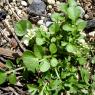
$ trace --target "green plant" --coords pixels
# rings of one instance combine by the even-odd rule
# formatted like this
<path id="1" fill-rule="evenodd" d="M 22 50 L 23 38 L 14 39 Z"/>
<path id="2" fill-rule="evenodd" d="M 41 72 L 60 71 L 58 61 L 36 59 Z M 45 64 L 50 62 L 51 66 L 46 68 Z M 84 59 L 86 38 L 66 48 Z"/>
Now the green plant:
<path id="1" fill-rule="evenodd" d="M 17 59 L 17 63 L 21 65 L 21 69 L 23 69 L 23 80 L 29 81 L 26 84 L 28 88 L 31 95 L 61 95 L 61 93 L 73 95 L 92 95 L 90 90 L 94 89 L 94 85 L 90 83 L 91 80 L 89 70 L 86 66 L 88 64 L 88 60 L 90 53 L 90 47 L 85 41 L 85 37 L 82 32 L 86 25 L 85 21 L 81 19 L 82 14 L 81 9 L 74 0 L 68 0 L 68 2 L 66 3 L 62 3 L 59 5 L 59 9 L 61 13 L 56 13 L 56 12 L 52 14 L 51 18 L 53 22 L 47 30 L 47 31 L 42 27 L 39 26 L 32 30 L 31 31 L 30 26 L 32 26 L 30 22 L 25 20 L 23 24 L 24 25 L 22 25 L 22 21 L 19 21 L 16 26 L 16 34 L 23 37 L 23 40 L 27 38 L 28 44 L 31 49 L 24 52 L 21 58 Z M 15 83 L 16 79 L 13 71 L 17 71 L 13 69 L 12 74 L 9 78 L 8 77 L 10 83 Z M 6 76 L 4 72 L 0 72 L 0 84 L 1 84 L 6 80 Z M 11 70 L 11 65 L 7 65 Z M 25 29 L 21 26 L 27 26 L 25 28 Z M 93 75 L 93 81 L 94 79 L 95 75 L 94 77 Z M 1 79 L 4 78 L 4 80 Z"/>

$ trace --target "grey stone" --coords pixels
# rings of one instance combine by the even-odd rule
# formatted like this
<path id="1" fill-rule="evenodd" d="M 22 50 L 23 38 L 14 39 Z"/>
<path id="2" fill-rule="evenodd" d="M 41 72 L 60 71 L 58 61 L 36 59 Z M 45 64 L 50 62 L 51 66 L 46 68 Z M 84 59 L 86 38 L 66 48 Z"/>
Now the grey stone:
<path id="1" fill-rule="evenodd" d="M 44 15 L 45 14 L 46 6 L 46 5 L 43 1 L 39 0 L 33 0 L 32 4 L 29 5 L 28 10 L 29 14 L 32 15 Z"/>
<path id="2" fill-rule="evenodd" d="M 95 19 L 91 20 L 87 20 L 87 24 L 86 29 L 95 28 Z"/>

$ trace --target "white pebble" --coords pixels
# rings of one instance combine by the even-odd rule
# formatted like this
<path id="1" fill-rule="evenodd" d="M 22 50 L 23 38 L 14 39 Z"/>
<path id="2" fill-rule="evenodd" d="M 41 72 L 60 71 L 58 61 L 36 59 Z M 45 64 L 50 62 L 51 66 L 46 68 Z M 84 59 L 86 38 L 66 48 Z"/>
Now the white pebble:
<path id="1" fill-rule="evenodd" d="M 20 15 L 22 11 L 20 9 L 19 11 L 18 9 L 17 14 Z"/>
<path id="2" fill-rule="evenodd" d="M 87 19 L 90 17 L 88 16 L 90 15 L 86 14 L 83 16 Z"/>
<path id="3" fill-rule="evenodd" d="M 50 4 L 55 4 L 55 0 L 48 0 L 46 1 Z"/>
<path id="4" fill-rule="evenodd" d="M 52 5 L 48 5 L 48 8 L 51 9 L 52 9 Z"/>
<path id="5" fill-rule="evenodd" d="M 56 4 L 59 5 L 61 3 L 58 1 L 56 1 Z"/>
<path id="6" fill-rule="evenodd" d="M 46 27 L 48 27 L 53 23 L 51 21 L 47 21 L 46 23 Z"/>
<path id="7" fill-rule="evenodd" d="M 42 20 L 44 20 L 46 18 L 42 16 L 41 19 Z"/>
<path id="8" fill-rule="evenodd" d="M 93 36 L 94 38 L 95 34 L 95 31 L 93 31 L 89 33 L 89 36 Z"/>
<path id="9" fill-rule="evenodd" d="M 39 25 L 43 25 L 43 20 L 40 20 L 36 23 Z"/>
<path id="10" fill-rule="evenodd" d="M 23 6 L 27 6 L 27 2 L 23 1 L 21 1 L 21 5 Z"/>

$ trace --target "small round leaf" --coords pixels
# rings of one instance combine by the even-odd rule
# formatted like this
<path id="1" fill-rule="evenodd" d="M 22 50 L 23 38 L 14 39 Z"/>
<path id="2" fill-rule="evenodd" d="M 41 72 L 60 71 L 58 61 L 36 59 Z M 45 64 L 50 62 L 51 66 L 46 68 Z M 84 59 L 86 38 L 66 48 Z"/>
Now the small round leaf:
<path id="1" fill-rule="evenodd" d="M 41 62 L 40 69 L 40 71 L 45 72 L 49 70 L 50 66 L 49 62 L 47 60 L 43 60 L 45 61 Z"/>
<path id="2" fill-rule="evenodd" d="M 26 20 L 20 20 L 20 21 L 16 23 L 15 27 L 15 31 L 17 36 L 23 36 L 27 33 L 27 29 L 31 29 L 32 27 L 32 25 L 30 21 Z"/>
<path id="3" fill-rule="evenodd" d="M 58 63 L 58 60 L 56 58 L 52 58 L 50 63 L 51 63 L 52 68 L 53 67 L 56 67 Z"/>

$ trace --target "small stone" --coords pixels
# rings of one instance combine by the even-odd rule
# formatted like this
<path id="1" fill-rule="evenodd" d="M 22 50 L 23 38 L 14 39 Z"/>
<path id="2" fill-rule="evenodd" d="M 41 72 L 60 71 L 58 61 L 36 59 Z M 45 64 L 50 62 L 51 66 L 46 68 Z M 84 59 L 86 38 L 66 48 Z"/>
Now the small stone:
<path id="1" fill-rule="evenodd" d="M 55 4 L 55 0 L 48 0 L 46 1 L 50 4 Z"/>
<path id="2" fill-rule="evenodd" d="M 59 5 L 60 3 L 60 1 L 56 1 L 56 4 Z"/>
<path id="3" fill-rule="evenodd" d="M 8 15 L 7 14 L 6 19 L 10 19 L 10 15 Z"/>
<path id="4" fill-rule="evenodd" d="M 39 25 L 43 25 L 43 20 L 40 20 L 36 23 Z"/>
<path id="5" fill-rule="evenodd" d="M 51 16 L 51 13 L 48 13 L 48 16 Z"/>
<path id="6" fill-rule="evenodd" d="M 46 27 L 48 27 L 53 23 L 51 21 L 47 21 L 46 23 Z"/>
<path id="7" fill-rule="evenodd" d="M 27 6 L 27 2 L 23 1 L 21 1 L 21 5 L 23 6 Z"/>
<path id="8" fill-rule="evenodd" d="M 89 36 L 93 36 L 94 38 L 95 34 L 95 31 L 93 31 L 89 33 Z"/>
<path id="9" fill-rule="evenodd" d="M 45 14 L 46 6 L 46 5 L 43 1 L 39 0 L 35 0 L 32 2 L 33 3 L 29 5 L 28 9 L 28 13 L 31 15 L 40 15 Z"/>
<path id="10" fill-rule="evenodd" d="M 52 6 L 50 5 L 47 6 L 49 7 L 47 8 L 52 9 Z"/>
<path id="11" fill-rule="evenodd" d="M 85 14 L 84 16 L 87 20 L 89 17 L 89 15 Z"/>
<path id="12" fill-rule="evenodd" d="M 44 20 L 46 18 L 42 16 L 41 19 L 42 20 Z"/>
<path id="13" fill-rule="evenodd" d="M 22 11 L 20 9 L 19 11 L 18 9 L 17 14 L 20 15 Z"/>

